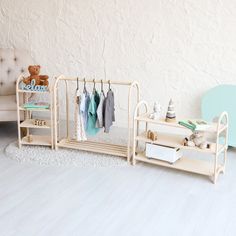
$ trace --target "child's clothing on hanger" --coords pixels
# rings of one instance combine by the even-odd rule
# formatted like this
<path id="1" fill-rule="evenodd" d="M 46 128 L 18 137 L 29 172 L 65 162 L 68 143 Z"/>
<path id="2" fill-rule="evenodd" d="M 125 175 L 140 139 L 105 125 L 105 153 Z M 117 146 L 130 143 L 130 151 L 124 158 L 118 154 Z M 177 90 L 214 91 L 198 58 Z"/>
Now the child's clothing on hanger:
<path id="1" fill-rule="evenodd" d="M 100 101 L 100 97 L 97 91 L 98 90 L 94 90 L 94 92 L 93 92 L 95 96 L 94 97 L 95 102 L 97 106 L 97 108 L 98 108 Z"/>
<path id="2" fill-rule="evenodd" d="M 104 106 L 105 96 L 103 90 L 100 94 L 100 100 L 97 110 L 97 116 L 96 127 L 98 128 L 102 128 L 104 125 L 103 121 L 104 111 Z"/>
<path id="3" fill-rule="evenodd" d="M 104 132 L 109 133 L 110 128 L 115 120 L 115 115 L 114 98 L 114 94 L 112 90 L 110 89 L 107 93 L 107 97 L 105 98 L 104 107 L 104 128 L 105 128 Z"/>
<path id="4" fill-rule="evenodd" d="M 99 130 L 99 128 L 96 128 L 97 112 L 97 105 L 100 99 L 99 95 L 96 90 L 91 96 L 91 97 L 88 110 L 88 119 L 86 132 L 90 135 L 96 135 Z"/>
<path id="5" fill-rule="evenodd" d="M 81 114 L 83 118 L 84 126 L 85 130 L 87 128 L 88 116 L 88 112 L 90 101 L 90 96 L 88 92 L 86 91 L 84 91 L 81 97 L 81 103 L 80 108 Z"/>
<path id="6" fill-rule="evenodd" d="M 77 141 L 86 141 L 87 139 L 84 127 L 84 123 L 83 116 L 82 116 L 80 107 L 81 105 L 81 96 L 79 95 L 79 91 L 77 90 L 75 98 L 75 128 L 76 132 L 75 133 L 75 137 Z"/>

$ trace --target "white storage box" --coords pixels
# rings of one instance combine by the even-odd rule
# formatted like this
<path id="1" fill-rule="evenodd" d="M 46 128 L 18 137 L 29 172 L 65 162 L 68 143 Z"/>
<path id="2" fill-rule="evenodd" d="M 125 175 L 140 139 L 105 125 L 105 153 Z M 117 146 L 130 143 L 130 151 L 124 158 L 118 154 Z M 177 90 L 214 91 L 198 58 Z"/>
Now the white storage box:
<path id="1" fill-rule="evenodd" d="M 178 148 L 174 148 L 170 147 L 162 146 L 156 144 L 146 143 L 146 156 L 147 158 L 151 158 L 160 160 L 170 162 L 168 163 L 173 163 L 178 160 L 178 159 L 182 157 L 182 153 L 180 149 Z"/>

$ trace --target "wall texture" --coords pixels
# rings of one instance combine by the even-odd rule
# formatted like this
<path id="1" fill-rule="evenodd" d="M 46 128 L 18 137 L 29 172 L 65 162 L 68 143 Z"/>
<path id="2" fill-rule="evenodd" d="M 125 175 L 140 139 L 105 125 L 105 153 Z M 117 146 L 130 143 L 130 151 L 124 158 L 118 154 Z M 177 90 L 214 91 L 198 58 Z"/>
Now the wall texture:
<path id="1" fill-rule="evenodd" d="M 47 73 L 51 76 L 62 74 L 73 76 L 82 76 L 116 80 L 139 80 L 142 90 L 142 97 L 151 103 L 158 99 L 166 109 L 170 96 L 174 99 L 178 117 L 191 116 L 200 116 L 200 99 L 204 92 L 215 85 L 223 83 L 235 83 L 236 71 L 236 1 L 232 0 L 49 0 L 0 0 L 0 47 L 8 47 L 23 48 L 29 50 L 37 63 L 41 64 L 43 68 L 43 73 Z M 126 102 L 121 89 L 116 89 L 116 96 L 118 126 L 125 124 L 125 116 Z"/>

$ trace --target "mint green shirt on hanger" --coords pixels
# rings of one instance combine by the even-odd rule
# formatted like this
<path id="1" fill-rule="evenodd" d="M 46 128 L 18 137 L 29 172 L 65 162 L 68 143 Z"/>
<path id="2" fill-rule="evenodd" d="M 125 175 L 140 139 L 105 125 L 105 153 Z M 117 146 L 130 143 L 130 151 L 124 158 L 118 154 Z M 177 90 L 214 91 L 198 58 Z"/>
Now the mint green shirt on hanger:
<path id="1" fill-rule="evenodd" d="M 86 130 L 87 134 L 92 135 L 94 135 L 98 133 L 99 129 L 100 128 L 96 128 L 97 114 L 97 109 L 99 102 L 100 98 L 99 95 L 96 90 L 91 96 L 90 102 L 88 110 L 88 115 L 87 128 Z"/>

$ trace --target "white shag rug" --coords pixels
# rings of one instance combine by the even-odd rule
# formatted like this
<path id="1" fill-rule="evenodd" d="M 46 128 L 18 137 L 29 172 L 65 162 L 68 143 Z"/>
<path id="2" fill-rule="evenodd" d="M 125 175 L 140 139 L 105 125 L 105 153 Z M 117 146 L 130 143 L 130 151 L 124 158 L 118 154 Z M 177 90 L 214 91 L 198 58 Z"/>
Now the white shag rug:
<path id="1" fill-rule="evenodd" d="M 82 151 L 69 149 L 59 148 L 58 151 L 52 149 L 48 147 L 38 146 L 29 146 L 25 145 L 20 149 L 17 147 L 17 141 L 8 145 L 5 149 L 5 155 L 6 157 L 21 163 L 36 163 L 40 165 L 63 166 L 74 166 L 83 168 L 88 167 L 96 168 L 101 167 L 108 167 L 127 166 L 127 162 L 125 158 L 114 156 L 89 152 Z"/>

